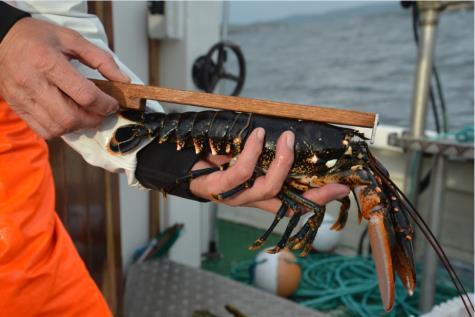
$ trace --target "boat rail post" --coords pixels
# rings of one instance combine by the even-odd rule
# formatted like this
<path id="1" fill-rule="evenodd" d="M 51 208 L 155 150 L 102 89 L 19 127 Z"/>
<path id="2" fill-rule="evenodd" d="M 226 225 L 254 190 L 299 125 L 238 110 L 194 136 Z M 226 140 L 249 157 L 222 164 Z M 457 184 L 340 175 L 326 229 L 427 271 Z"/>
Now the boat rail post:
<path id="1" fill-rule="evenodd" d="M 441 153 L 434 155 L 435 163 L 433 169 L 433 178 L 431 192 L 432 201 L 430 205 L 430 211 L 427 222 L 433 233 L 437 237 L 439 236 L 441 229 L 441 218 L 444 199 L 444 194 L 446 175 L 446 157 Z M 422 272 L 421 287 L 421 294 L 419 302 L 419 307 L 422 312 L 429 312 L 434 305 L 434 300 L 436 284 L 436 279 L 438 258 L 433 250 L 427 246 L 424 251 L 423 261 L 424 265 Z"/>
<path id="2" fill-rule="evenodd" d="M 425 135 L 428 99 L 435 47 L 436 35 L 439 13 L 441 9 L 440 3 L 433 1 L 418 1 L 416 4 L 420 14 L 420 27 L 421 33 L 418 51 L 418 60 L 415 79 L 412 106 L 410 136 L 414 138 L 423 138 Z M 443 155 L 437 155 L 435 159 L 435 167 L 433 171 L 432 202 L 430 212 L 426 213 L 427 220 L 436 237 L 439 235 L 440 225 L 441 206 L 445 180 L 444 176 L 445 164 L 445 159 Z M 437 265 L 437 259 L 434 252 L 425 243 L 424 260 L 424 266 L 422 278 L 421 293 L 419 306 L 422 312 L 429 311 L 432 307 L 434 302 L 435 284 L 435 277 Z M 419 193 L 419 186 L 421 175 L 421 168 L 423 156 L 423 152 L 418 150 L 409 150 L 407 158 L 407 164 L 405 184 L 405 190 L 409 199 L 417 206 Z"/>
<path id="3" fill-rule="evenodd" d="M 420 11 L 420 21 L 421 33 L 418 51 L 418 60 L 416 72 L 412 102 L 411 122 L 409 135 L 414 138 L 423 138 L 425 134 L 428 98 L 433 63 L 433 59 L 435 47 L 436 31 L 439 13 L 437 3 L 430 1 L 419 1 L 414 5 L 417 5 Z M 417 205 L 418 193 L 421 173 L 422 153 L 421 151 L 412 150 L 408 152 L 408 160 L 405 183 L 405 192 L 414 205 Z"/>

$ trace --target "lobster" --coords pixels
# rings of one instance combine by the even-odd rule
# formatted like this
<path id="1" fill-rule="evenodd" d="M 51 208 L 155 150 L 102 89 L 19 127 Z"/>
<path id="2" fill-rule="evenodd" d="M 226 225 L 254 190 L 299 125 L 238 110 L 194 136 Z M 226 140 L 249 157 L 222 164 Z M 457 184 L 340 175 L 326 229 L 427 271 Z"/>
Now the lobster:
<path id="1" fill-rule="evenodd" d="M 324 217 L 325 207 L 305 198 L 301 195 L 309 189 L 332 183 L 340 183 L 349 187 L 357 202 L 359 223 L 364 218 L 368 223 L 368 232 L 384 310 L 391 311 L 395 298 L 395 275 L 398 275 L 409 295 L 413 294 L 416 283 L 413 246 L 412 242 L 414 233 L 409 217 L 416 223 L 431 244 L 448 271 L 469 313 L 469 305 L 473 306 L 446 255 L 426 224 L 403 193 L 390 178 L 387 170 L 372 154 L 362 133 L 352 129 L 304 120 L 295 120 L 229 111 L 210 111 L 175 113 L 150 113 L 127 109 L 119 114 L 135 123 L 120 126 L 113 134 L 108 145 L 110 152 L 117 154 L 123 154 L 137 148 L 144 139 L 155 138 L 159 143 L 174 142 L 178 151 L 184 148 L 193 147 L 197 155 L 229 155 L 235 159 L 240 153 L 251 131 L 257 127 L 263 127 L 266 131 L 264 147 L 251 179 L 231 190 L 213 195 L 216 200 L 225 199 L 251 186 L 256 178 L 265 174 L 275 155 L 277 138 L 286 130 L 294 131 L 295 137 L 295 158 L 287 179 L 277 197 L 281 200 L 282 204 L 269 228 L 249 247 L 256 250 L 263 244 L 290 208 L 293 213 L 279 242 L 267 252 L 275 253 L 286 247 L 292 249 L 302 249 L 302 256 L 308 254 Z M 339 200 L 341 205 L 338 217 L 331 229 L 342 230 L 347 222 L 350 200 L 348 196 Z M 182 182 L 216 171 L 228 169 L 235 160 L 223 165 L 190 172 L 176 180 Z M 296 233 L 292 235 L 302 214 L 309 211 L 314 213 Z"/>

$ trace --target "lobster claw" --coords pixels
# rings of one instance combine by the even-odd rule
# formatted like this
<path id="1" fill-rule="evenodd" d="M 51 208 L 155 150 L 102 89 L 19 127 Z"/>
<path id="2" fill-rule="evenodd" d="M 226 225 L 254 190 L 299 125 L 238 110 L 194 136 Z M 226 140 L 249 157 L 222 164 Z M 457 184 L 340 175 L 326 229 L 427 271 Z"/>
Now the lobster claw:
<path id="1" fill-rule="evenodd" d="M 392 211 L 392 216 L 396 242 L 394 248 L 395 262 L 394 260 L 395 269 L 399 277 L 410 296 L 413 295 L 416 282 L 414 259 L 414 254 L 412 242 L 413 231 L 407 218 L 403 211 L 403 207 L 398 202 L 397 198 L 395 198 L 391 201 Z"/>
<path id="2" fill-rule="evenodd" d="M 373 258 L 375 263 L 380 292 L 384 308 L 386 311 L 390 311 L 393 307 L 395 296 L 395 281 L 392 257 L 389 231 L 387 229 L 385 214 L 383 210 L 379 210 L 379 211 L 371 213 L 368 220 L 368 230 Z"/>
<path id="3" fill-rule="evenodd" d="M 396 235 L 396 243 L 394 248 L 395 262 L 395 269 L 397 273 L 408 293 L 411 297 L 414 293 L 416 281 L 414 260 L 412 241 L 403 236 Z"/>

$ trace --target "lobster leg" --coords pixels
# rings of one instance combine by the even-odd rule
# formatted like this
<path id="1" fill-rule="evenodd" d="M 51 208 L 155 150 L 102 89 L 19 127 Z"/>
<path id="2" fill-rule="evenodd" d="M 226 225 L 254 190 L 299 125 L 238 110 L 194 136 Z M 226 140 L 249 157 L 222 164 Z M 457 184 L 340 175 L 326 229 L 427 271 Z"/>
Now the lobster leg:
<path id="1" fill-rule="evenodd" d="M 255 180 L 255 176 L 252 177 L 252 178 L 245 182 L 228 191 L 222 193 L 216 194 L 211 194 L 212 197 L 217 200 L 222 200 L 230 197 L 244 190 L 253 186 Z"/>
<path id="2" fill-rule="evenodd" d="M 348 217 L 348 211 L 350 207 L 350 200 L 348 196 L 344 197 L 344 198 L 337 200 L 341 203 L 340 210 L 338 217 L 336 221 L 332 226 L 332 227 L 329 229 L 338 231 L 344 228 L 346 224 Z"/>
<path id="3" fill-rule="evenodd" d="M 295 204 L 299 205 L 308 209 L 312 211 L 316 212 L 322 208 L 322 206 L 317 204 L 310 200 L 304 197 L 300 194 L 289 188 L 284 187 L 283 192 L 286 197 Z"/>
<path id="4" fill-rule="evenodd" d="M 296 223 L 291 228 L 292 218 L 283 237 L 277 246 L 281 248 L 286 245 L 290 248 L 295 249 L 304 248 L 301 256 L 307 255 L 311 249 L 313 241 L 322 222 L 325 211 L 325 207 L 317 204 L 305 198 L 298 193 L 290 189 L 284 188 L 284 193 L 292 203 L 291 207 L 294 211 L 299 213 L 298 219 L 303 212 L 303 209 L 308 209 L 314 213 L 307 221 L 298 233 L 293 237 L 289 239 L 291 233 L 295 227 Z"/>
<path id="5" fill-rule="evenodd" d="M 309 230 L 306 235 L 303 241 L 303 251 L 299 255 L 303 257 L 308 255 L 308 254 L 311 250 L 319 228 L 322 222 L 323 221 L 325 208 L 323 208 L 323 212 L 319 211 L 321 212 L 316 213 L 311 217 L 310 217 L 308 221 L 309 225 Z"/>
<path id="6" fill-rule="evenodd" d="M 200 169 L 188 172 L 188 174 L 180 177 L 176 179 L 176 183 L 186 182 L 201 176 L 207 175 L 217 171 L 221 171 L 226 170 L 229 166 L 229 162 L 221 165 L 216 166 L 207 168 Z"/>
<path id="7" fill-rule="evenodd" d="M 358 199 L 357 195 L 355 191 L 355 189 L 352 189 L 353 196 L 355 199 L 357 207 L 358 217 L 358 224 L 361 224 L 363 216 L 362 215 L 361 207 L 359 202 Z"/>
<path id="8" fill-rule="evenodd" d="M 307 233 L 310 229 L 310 225 L 308 221 L 302 227 L 294 236 L 289 239 L 288 246 L 290 249 L 295 250 L 301 249 L 303 246 L 303 242 L 305 238 Z"/>
<path id="9" fill-rule="evenodd" d="M 192 171 L 191 171 L 186 175 L 180 177 L 176 179 L 176 183 L 186 182 L 191 180 L 200 176 L 207 175 L 220 170 L 220 167 L 216 166 L 216 167 L 205 168 Z"/>
<path id="10" fill-rule="evenodd" d="M 273 254 L 277 253 L 287 245 L 290 236 L 292 232 L 297 225 L 299 221 L 302 214 L 302 212 L 301 208 L 297 207 L 294 209 L 293 207 L 294 213 L 289 221 L 285 231 L 277 245 L 273 248 L 269 250 L 265 251 L 268 253 Z"/>
<path id="11" fill-rule="evenodd" d="M 265 231 L 263 235 L 254 242 L 249 248 L 249 250 L 255 250 L 257 249 L 265 242 L 276 226 L 285 215 L 286 214 L 289 207 L 288 203 L 283 199 L 282 200 L 282 204 L 278 211 L 277 212 L 275 217 L 270 227 Z"/>

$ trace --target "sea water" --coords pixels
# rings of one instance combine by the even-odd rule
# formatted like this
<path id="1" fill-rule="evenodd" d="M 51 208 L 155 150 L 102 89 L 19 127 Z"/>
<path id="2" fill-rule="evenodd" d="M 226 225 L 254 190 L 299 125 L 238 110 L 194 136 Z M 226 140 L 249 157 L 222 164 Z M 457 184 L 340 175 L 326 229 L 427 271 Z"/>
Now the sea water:
<path id="1" fill-rule="evenodd" d="M 323 105 L 379 113 L 382 124 L 405 126 L 409 124 L 417 56 L 412 27 L 412 12 L 393 5 L 380 5 L 333 12 L 322 15 L 293 16 L 282 20 L 230 27 L 228 39 L 240 45 L 247 63 L 247 74 L 242 96 L 314 105 Z M 435 63 L 440 76 L 447 106 L 449 126 L 454 131 L 466 125 L 473 125 L 474 111 L 474 20 L 473 11 L 441 12 L 437 34 Z M 433 115 L 429 106 L 427 128 L 434 129 Z"/>

